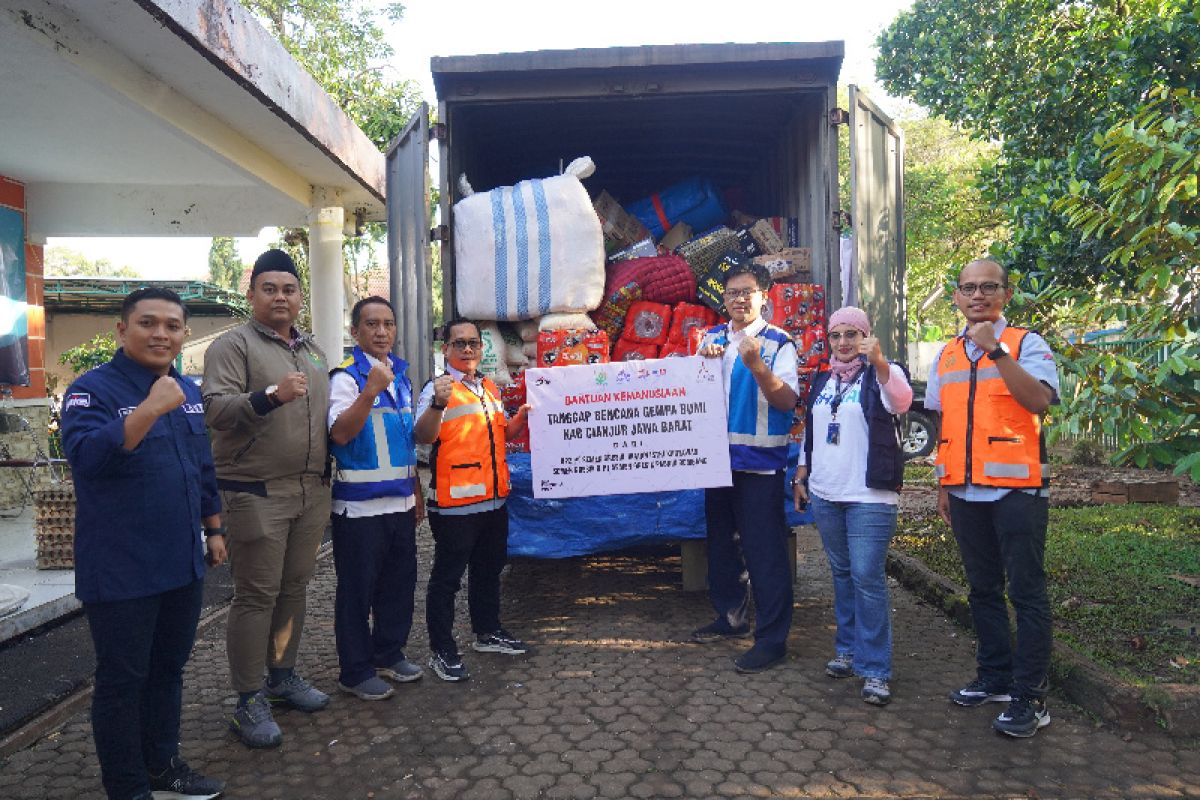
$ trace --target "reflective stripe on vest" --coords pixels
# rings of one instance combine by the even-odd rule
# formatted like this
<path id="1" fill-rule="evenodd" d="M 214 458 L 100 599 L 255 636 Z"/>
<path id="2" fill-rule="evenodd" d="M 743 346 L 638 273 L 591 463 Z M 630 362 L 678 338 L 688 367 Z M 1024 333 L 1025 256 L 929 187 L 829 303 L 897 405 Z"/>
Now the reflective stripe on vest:
<path id="1" fill-rule="evenodd" d="M 389 497 L 408 497 L 414 494 L 417 471 L 411 407 L 411 388 L 404 376 L 407 364 L 391 356 L 391 366 L 396 376 L 393 386 L 397 396 L 385 391 L 378 395 L 363 427 L 355 437 L 344 445 L 331 445 L 330 450 L 336 463 L 332 492 L 335 499 L 353 501 Z M 369 364 L 357 346 L 353 355 L 332 372 L 345 371 L 356 383 L 360 392 L 365 386 Z M 399 443 L 399 452 L 393 452 L 393 442 Z"/>
<path id="2" fill-rule="evenodd" d="M 941 385 L 939 398 L 942 410 L 942 421 L 935 468 L 935 474 L 944 486 L 958 486 L 967 484 L 1006 488 L 1036 488 L 1044 485 L 1049 474 L 1048 464 L 1043 463 L 1044 448 L 1040 416 L 1022 407 L 1008 389 L 998 369 L 986 355 L 973 364 L 968 357 L 964 337 L 959 337 L 947 344 L 936 366 Z M 1019 359 L 1022 342 L 1028 331 L 1009 325 L 1000 336 L 1000 341 L 1008 346 L 1013 359 Z"/>
<path id="3" fill-rule="evenodd" d="M 433 493 L 436 506 L 446 508 L 466 505 L 488 499 L 507 497 L 509 490 L 509 476 L 505 453 L 505 420 L 498 388 L 486 377 L 483 381 L 483 398 L 477 395 L 459 379 L 455 381 L 444 411 L 433 453 Z"/>

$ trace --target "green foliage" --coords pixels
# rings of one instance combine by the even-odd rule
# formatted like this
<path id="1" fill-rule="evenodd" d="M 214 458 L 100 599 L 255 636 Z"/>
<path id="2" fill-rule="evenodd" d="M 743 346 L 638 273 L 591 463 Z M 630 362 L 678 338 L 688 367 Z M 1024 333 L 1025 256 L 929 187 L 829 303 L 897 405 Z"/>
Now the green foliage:
<path id="1" fill-rule="evenodd" d="M 1046 548 L 1046 566 L 1056 637 L 1067 641 L 1096 660 L 1140 681 L 1163 679 L 1186 683 L 1200 683 L 1200 640 L 1171 625 L 1172 619 L 1195 621 L 1196 608 L 1200 605 L 1200 589 L 1171 576 L 1200 576 L 1200 509 L 1146 505 L 1052 508 Z M 953 534 L 936 515 L 902 515 L 893 546 L 924 561 L 931 569 L 967 586 Z"/>
<path id="2" fill-rule="evenodd" d="M 1200 83 L 1200 8 L 1191 0 L 1078 0 L 997 0 L 991 4 L 967 0 L 918 0 L 880 35 L 877 75 L 888 91 L 912 99 L 981 138 L 1000 142 L 1000 158 L 981 176 L 986 198 L 997 205 L 1012 232 L 995 254 L 1029 279 L 1039 275 L 1059 285 L 1089 286 L 1128 265 L 1101 266 L 1110 248 L 1105 240 L 1082 236 L 1055 204 L 1073 181 L 1094 183 L 1102 172 L 1093 138 L 1128 118 L 1154 85 L 1196 88 Z"/>
<path id="3" fill-rule="evenodd" d="M 1129 273 L 1127 283 L 1114 282 L 1116 291 L 1058 296 L 1059 306 L 1066 301 L 1076 325 L 1085 330 L 1121 324 L 1141 345 L 1136 351 L 1064 343 L 1063 365 L 1077 380 L 1077 394 L 1062 416 L 1062 423 L 1076 430 L 1089 427 L 1117 434 L 1122 446 L 1116 457 L 1140 465 L 1170 465 L 1200 481 L 1200 264 L 1196 257 L 1200 231 L 1200 92 L 1156 88 L 1136 115 L 1096 137 L 1105 173 L 1095 182 L 1072 181 L 1069 195 L 1055 204 L 1085 237 L 1103 239 L 1109 248 L 1104 264 Z"/>
<path id="4" fill-rule="evenodd" d="M 316 80 L 353 121 L 382 149 L 400 132 L 421 100 L 419 87 L 414 81 L 392 79 L 388 75 L 388 61 L 395 52 L 387 42 L 381 22 L 401 20 L 404 9 L 402 3 L 390 2 L 372 4 L 359 0 L 242 0 L 244 6 L 257 16 L 280 43 Z"/>
<path id="5" fill-rule="evenodd" d="M 76 376 L 105 363 L 112 359 L 117 349 L 117 345 L 114 336 L 110 333 L 98 334 L 88 341 L 64 351 L 59 357 L 59 363 L 71 367 Z"/>
<path id="6" fill-rule="evenodd" d="M 244 268 L 238 253 L 235 240 L 230 237 L 213 237 L 208 257 L 209 273 L 209 282 L 228 289 L 236 291 Z"/>
<path id="7" fill-rule="evenodd" d="M 997 146 L 976 140 L 937 116 L 901 120 L 905 135 L 905 162 L 906 286 L 910 341 L 942 341 L 959 328 L 955 310 L 946 291 L 961 265 L 982 254 L 1004 231 L 1002 216 L 983 196 L 976 183 L 978 175 L 995 163 Z"/>
<path id="8" fill-rule="evenodd" d="M 52 246 L 45 249 L 44 264 L 45 276 L 125 277 L 140 277 L 135 269 L 127 265 L 115 265 L 107 259 L 91 259 L 81 252 L 61 246 Z"/>
<path id="9" fill-rule="evenodd" d="M 304 67 L 376 146 L 382 149 L 401 132 L 423 99 L 416 81 L 389 78 L 388 62 L 394 53 L 380 23 L 401 20 L 404 8 L 398 2 L 367 3 L 362 0 L 241 0 L 257 16 L 287 51 Z M 342 250 L 347 273 L 355 287 L 364 282 L 362 276 L 378 266 L 376 253 L 386 240 L 386 227 L 369 222 L 362 238 L 346 238 Z M 289 252 L 297 263 L 303 289 L 308 292 L 308 238 L 306 228 L 281 230 L 282 242 L 278 245 Z M 299 321 L 307 325 L 307 308 Z"/>

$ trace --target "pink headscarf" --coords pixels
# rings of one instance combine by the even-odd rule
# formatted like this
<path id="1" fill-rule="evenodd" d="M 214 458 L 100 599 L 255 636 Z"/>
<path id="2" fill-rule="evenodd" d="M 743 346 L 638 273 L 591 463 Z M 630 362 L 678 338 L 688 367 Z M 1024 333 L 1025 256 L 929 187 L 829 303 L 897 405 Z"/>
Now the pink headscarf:
<path id="1" fill-rule="evenodd" d="M 841 325 L 849 326 L 860 331 L 865 338 L 871 335 L 871 327 L 866 312 L 859 308 L 852 306 L 845 306 L 833 312 L 828 321 L 827 331 Z M 844 383 L 852 381 L 856 378 L 859 372 L 865 365 L 865 359 L 861 357 L 856 358 L 848 362 L 841 361 L 835 357 L 831 357 L 829 361 L 831 370 L 838 379 Z"/>

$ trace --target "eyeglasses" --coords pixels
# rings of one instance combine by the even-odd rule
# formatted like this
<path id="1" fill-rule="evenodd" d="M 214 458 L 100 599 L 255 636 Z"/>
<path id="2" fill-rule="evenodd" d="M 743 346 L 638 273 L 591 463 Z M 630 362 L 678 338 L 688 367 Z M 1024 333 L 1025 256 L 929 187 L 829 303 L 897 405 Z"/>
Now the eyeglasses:
<path id="1" fill-rule="evenodd" d="M 762 290 L 755 288 L 747 288 L 745 289 L 727 289 L 723 291 L 723 297 L 730 300 L 743 299 L 747 299 Z"/>
<path id="2" fill-rule="evenodd" d="M 855 340 L 861 335 L 861 331 L 855 329 L 843 332 L 832 332 L 827 335 L 828 340 L 832 342 L 837 342 L 843 339 L 849 342 Z"/>
<path id="3" fill-rule="evenodd" d="M 987 282 L 983 283 L 971 283 L 961 284 L 957 286 L 957 290 L 965 296 L 969 297 L 974 295 L 978 289 L 986 298 L 992 296 L 1001 288 L 1007 288 L 1007 284 L 1003 284 L 995 282 Z"/>
<path id="4" fill-rule="evenodd" d="M 477 339 L 463 340 L 465 339 L 456 339 L 449 343 L 451 347 L 459 351 L 472 350 L 480 350 L 482 346 L 481 340 Z"/>

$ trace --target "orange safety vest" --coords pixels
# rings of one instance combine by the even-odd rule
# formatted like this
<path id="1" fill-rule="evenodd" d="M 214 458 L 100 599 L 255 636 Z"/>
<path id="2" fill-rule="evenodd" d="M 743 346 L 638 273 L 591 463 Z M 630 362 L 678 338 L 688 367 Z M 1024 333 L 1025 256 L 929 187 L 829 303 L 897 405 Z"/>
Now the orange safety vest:
<path id="1" fill-rule="evenodd" d="M 438 508 L 456 507 L 507 496 L 509 492 L 509 474 L 506 459 L 505 437 L 506 423 L 499 391 L 491 380 L 483 378 L 484 395 L 482 399 L 460 381 L 456 380 L 443 414 L 437 440 L 433 443 L 431 456 L 432 472 L 431 486 Z"/>
<path id="2" fill-rule="evenodd" d="M 1034 488 L 1048 485 L 1049 472 L 1040 416 L 1023 408 L 1012 395 L 995 365 L 986 354 L 974 363 L 967 357 L 965 337 L 959 336 L 945 346 L 936 367 L 940 382 L 941 428 L 935 471 L 943 486 L 973 485 L 1012 488 Z M 1001 334 L 999 341 L 1009 346 L 1011 358 L 1018 359 L 1022 342 L 1028 330 L 1008 325 Z"/>

